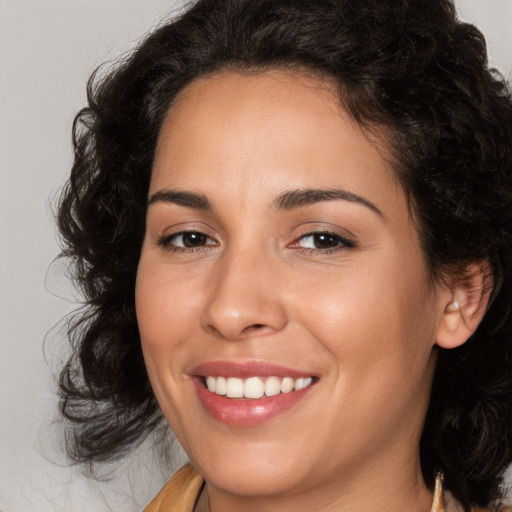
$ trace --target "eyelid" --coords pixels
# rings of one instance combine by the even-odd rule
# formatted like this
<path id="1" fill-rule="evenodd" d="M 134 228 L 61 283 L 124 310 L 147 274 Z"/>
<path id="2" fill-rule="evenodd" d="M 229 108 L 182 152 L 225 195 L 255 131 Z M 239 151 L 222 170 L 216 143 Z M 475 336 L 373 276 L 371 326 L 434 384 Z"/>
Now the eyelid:
<path id="1" fill-rule="evenodd" d="M 204 236 L 207 239 L 212 240 L 214 239 L 205 233 L 195 230 L 182 230 L 184 231 L 180 231 L 168 235 L 163 238 L 164 241 L 170 241 L 175 238 L 182 236 L 182 237 L 188 234 L 195 234 Z M 216 243 L 211 244 L 207 243 L 204 245 L 216 245 Z"/>
<path id="2" fill-rule="evenodd" d="M 344 236 L 339 234 L 339 233 L 334 232 L 325 230 L 318 230 L 320 231 L 315 231 L 307 233 L 304 234 L 299 237 L 298 237 L 297 241 L 299 241 L 303 239 L 311 236 L 320 235 L 328 235 L 338 239 L 343 242 L 347 244 L 352 246 L 356 244 L 355 243 Z"/>
<path id="3" fill-rule="evenodd" d="M 183 251 L 186 252 L 203 249 L 219 245 L 218 236 L 216 236 L 208 226 L 185 223 L 181 223 L 170 228 L 165 229 L 164 232 L 156 234 L 155 238 L 155 242 L 157 246 L 177 252 Z M 174 238 L 188 233 L 196 233 L 205 236 L 209 241 L 213 241 L 214 243 L 207 242 L 203 245 L 189 247 L 185 247 L 171 244 L 171 240 Z"/>
<path id="4" fill-rule="evenodd" d="M 340 237 L 355 244 L 357 243 L 358 237 L 348 229 L 331 223 L 313 222 L 308 222 L 295 227 L 291 231 L 290 236 L 294 241 L 306 236 L 315 234 L 326 233 Z"/>
<path id="5" fill-rule="evenodd" d="M 287 244 L 287 247 L 299 250 L 322 253 L 345 249 L 350 249 L 357 246 L 357 239 L 349 230 L 328 224 L 310 222 L 294 228 L 295 233 L 289 235 L 293 238 L 291 242 Z M 165 249 L 171 249 L 177 252 L 183 251 L 185 252 L 201 250 L 213 247 L 220 245 L 219 237 L 217 233 L 213 233 L 209 226 L 185 223 L 181 223 L 170 228 L 165 229 L 163 233 L 156 234 L 155 239 L 155 244 Z M 322 234 L 329 235 L 339 240 L 339 245 L 328 248 L 304 247 L 300 245 L 300 241 L 308 237 Z M 171 242 L 174 237 L 178 237 L 188 233 L 196 233 L 206 237 L 206 241 L 203 245 L 191 246 L 174 245 Z"/>
<path id="6" fill-rule="evenodd" d="M 308 224 L 301 227 L 305 228 L 303 232 L 295 233 L 293 237 L 293 241 L 287 246 L 291 248 L 302 252 L 311 253 L 327 254 L 342 250 L 349 250 L 357 247 L 357 238 L 350 232 L 348 230 L 330 225 L 329 226 L 318 224 Z M 322 248 L 304 247 L 300 246 L 300 241 L 310 236 L 319 235 L 323 235 L 321 234 L 329 235 L 338 239 L 340 244 L 334 247 L 328 248 Z"/>

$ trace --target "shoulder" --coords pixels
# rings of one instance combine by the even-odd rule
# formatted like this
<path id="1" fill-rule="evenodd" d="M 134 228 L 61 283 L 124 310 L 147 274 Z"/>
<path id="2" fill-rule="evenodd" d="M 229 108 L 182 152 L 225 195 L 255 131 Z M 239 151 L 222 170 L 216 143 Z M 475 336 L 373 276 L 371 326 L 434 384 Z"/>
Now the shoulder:
<path id="1" fill-rule="evenodd" d="M 192 512 L 196 503 L 203 485 L 203 480 L 191 465 L 186 465 L 176 472 L 170 480 L 165 485 L 158 494 L 149 504 L 144 510 L 144 512 Z"/>

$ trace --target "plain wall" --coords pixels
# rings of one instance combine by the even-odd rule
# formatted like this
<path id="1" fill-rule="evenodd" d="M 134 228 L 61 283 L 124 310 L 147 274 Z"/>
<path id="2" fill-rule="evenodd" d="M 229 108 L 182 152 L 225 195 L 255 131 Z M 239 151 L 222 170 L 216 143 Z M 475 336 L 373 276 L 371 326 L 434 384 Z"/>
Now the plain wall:
<path id="1" fill-rule="evenodd" d="M 180 5 L 181 1 L 143 0 L 0 0 L 0 252 L 1 256 L 0 275 L 0 508 L 1 512 L 62 511 L 80 512 L 109 510 L 126 512 L 140 510 L 163 483 L 165 477 L 153 461 L 150 442 L 120 466 L 106 466 L 105 475 L 113 477 L 110 482 L 90 481 L 65 464 L 61 435 L 56 418 L 55 373 L 65 345 L 62 334 L 52 327 L 73 307 L 73 294 L 61 275 L 62 265 L 50 265 L 58 250 L 50 208 L 50 199 L 66 179 L 72 160 L 70 133 L 73 115 L 85 103 L 85 83 L 91 71 L 100 63 L 120 55 L 163 16 Z M 477 24 L 488 38 L 491 62 L 508 76 L 512 76 L 512 0 L 458 0 L 461 17 Z"/>

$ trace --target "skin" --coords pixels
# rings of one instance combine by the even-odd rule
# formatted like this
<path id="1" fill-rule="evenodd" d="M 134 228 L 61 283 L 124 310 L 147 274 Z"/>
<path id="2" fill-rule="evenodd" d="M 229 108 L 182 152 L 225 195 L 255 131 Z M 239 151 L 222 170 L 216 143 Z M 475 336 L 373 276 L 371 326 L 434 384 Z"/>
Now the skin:
<path id="1" fill-rule="evenodd" d="M 448 309 L 454 298 L 453 290 L 430 281 L 403 191 L 397 183 L 383 148 L 370 141 L 339 105 L 333 84 L 325 79 L 276 70 L 255 73 L 224 72 L 198 79 L 183 90 L 169 111 L 160 133 L 150 187 L 147 226 L 137 277 L 136 304 L 143 351 L 150 380 L 163 413 L 193 463 L 208 484 L 198 506 L 204 508 L 208 497 L 212 512 L 247 511 L 429 511 L 433 497 L 421 474 L 418 446 L 430 393 L 436 356 L 435 343 L 460 344 L 468 334 L 460 332 L 459 312 Z M 200 363 L 219 360 L 272 362 L 317 376 L 319 380 L 296 406 L 267 422 L 250 426 L 231 426 L 213 419 L 200 403 L 189 372 Z M 276 198 L 286 192 L 305 189 L 333 189 L 351 192 L 367 202 L 332 199 L 286 209 L 276 207 Z M 162 199 L 162 191 L 188 191 L 207 197 L 212 209 L 186 206 Z M 349 240 L 348 246 L 336 238 L 329 252 L 316 247 L 310 232 L 330 232 Z M 195 248 L 183 247 L 181 232 L 190 230 L 206 234 Z"/>

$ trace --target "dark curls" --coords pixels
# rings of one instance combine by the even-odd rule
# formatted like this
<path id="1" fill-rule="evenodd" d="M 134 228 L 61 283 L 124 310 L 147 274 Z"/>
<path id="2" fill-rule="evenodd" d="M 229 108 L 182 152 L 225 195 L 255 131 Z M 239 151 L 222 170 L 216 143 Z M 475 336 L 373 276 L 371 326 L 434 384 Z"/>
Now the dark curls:
<path id="1" fill-rule="evenodd" d="M 161 415 L 149 384 L 140 347 L 134 301 L 136 272 L 143 238 L 148 187 L 158 133 L 164 117 L 177 94 L 196 77 L 226 69 L 242 72 L 278 67 L 327 75 L 339 83 L 341 103 L 369 134 L 382 133 L 390 147 L 398 179 L 408 195 L 428 266 L 434 279 L 445 274 L 460 277 L 466 263 L 488 261 L 495 281 L 490 307 L 478 329 L 465 345 L 453 350 L 439 350 L 438 365 L 421 445 L 421 459 L 427 479 L 437 470 L 444 471 L 446 486 L 464 506 L 498 504 L 503 473 L 512 459 L 512 101 L 506 82 L 487 66 L 485 39 L 475 27 L 459 21 L 450 0 L 200 0 L 174 21 L 155 30 L 133 54 L 108 74 L 95 73 L 88 84 L 88 106 L 77 115 L 73 130 L 75 159 L 70 179 L 62 194 L 57 217 L 65 255 L 74 263 L 74 278 L 86 298 L 84 309 L 69 323 L 73 352 L 60 377 L 61 411 L 70 424 L 69 452 L 76 461 L 98 461 L 118 456 L 138 442 L 161 421 Z"/>

